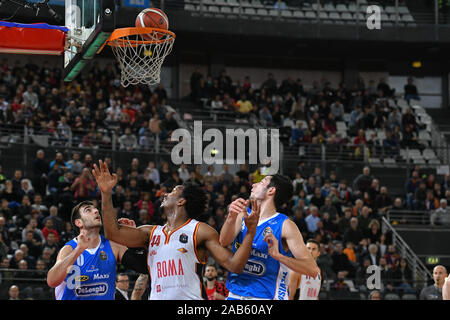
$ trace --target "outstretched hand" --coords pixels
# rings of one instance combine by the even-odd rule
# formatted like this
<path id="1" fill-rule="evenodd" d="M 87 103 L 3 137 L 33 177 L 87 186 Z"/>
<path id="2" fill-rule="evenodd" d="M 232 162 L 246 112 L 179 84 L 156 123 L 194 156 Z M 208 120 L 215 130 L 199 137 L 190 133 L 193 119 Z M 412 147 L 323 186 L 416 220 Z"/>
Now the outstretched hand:
<path id="1" fill-rule="evenodd" d="M 105 163 L 101 160 L 99 160 L 99 166 L 98 168 L 96 164 L 94 164 L 94 168 L 92 171 L 94 177 L 101 192 L 103 193 L 107 193 L 111 192 L 115 185 L 117 184 L 118 178 L 116 174 L 111 174 L 106 163 Z"/>
<path id="2" fill-rule="evenodd" d="M 251 200 L 252 208 L 251 213 L 249 216 L 247 213 L 247 208 L 245 207 L 241 210 L 244 214 L 244 219 L 248 232 L 252 233 L 254 235 L 256 232 L 257 225 L 259 221 L 260 213 L 260 204 L 257 203 L 257 200 Z"/>

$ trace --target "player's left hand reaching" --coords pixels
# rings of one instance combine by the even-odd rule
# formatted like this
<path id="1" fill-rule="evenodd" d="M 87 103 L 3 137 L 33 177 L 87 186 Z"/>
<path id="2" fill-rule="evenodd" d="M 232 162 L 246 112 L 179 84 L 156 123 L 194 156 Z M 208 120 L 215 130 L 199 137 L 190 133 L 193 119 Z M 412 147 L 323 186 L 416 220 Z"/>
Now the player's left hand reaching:
<path id="1" fill-rule="evenodd" d="M 277 260 L 277 258 L 279 255 L 278 243 L 279 243 L 275 236 L 271 233 L 269 233 L 264 237 L 264 241 L 267 242 L 268 246 L 268 252 L 270 256 Z"/>
<path id="2" fill-rule="evenodd" d="M 118 178 L 116 174 L 111 174 L 106 163 L 105 163 L 101 160 L 99 160 L 99 166 L 98 168 L 96 164 L 94 164 L 94 168 L 92 171 L 93 175 L 95 178 L 99 188 L 102 193 L 110 193 L 116 184 L 117 184 Z"/>
<path id="3" fill-rule="evenodd" d="M 255 235 L 258 222 L 259 222 L 260 212 L 260 204 L 257 203 L 257 200 L 251 200 L 252 208 L 251 213 L 249 216 L 247 213 L 247 209 L 244 205 L 242 211 L 244 214 L 244 218 L 245 224 L 247 228 L 247 232 L 251 233 L 251 234 Z"/>

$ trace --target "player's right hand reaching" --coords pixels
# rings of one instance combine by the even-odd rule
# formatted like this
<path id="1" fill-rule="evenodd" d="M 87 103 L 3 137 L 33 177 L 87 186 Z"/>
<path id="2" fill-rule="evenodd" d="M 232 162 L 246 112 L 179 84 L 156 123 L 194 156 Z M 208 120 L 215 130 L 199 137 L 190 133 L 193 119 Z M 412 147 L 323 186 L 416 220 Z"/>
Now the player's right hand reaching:
<path id="1" fill-rule="evenodd" d="M 247 209 L 245 205 L 242 211 L 244 214 L 244 218 L 245 224 L 247 228 L 247 232 L 252 234 L 255 235 L 256 233 L 256 229 L 259 221 L 260 213 L 260 204 L 258 204 L 257 200 L 251 200 L 252 208 L 250 215 L 248 214 L 247 213 Z"/>
<path id="2" fill-rule="evenodd" d="M 89 243 L 91 239 L 88 234 L 87 230 L 83 229 L 82 229 L 77 239 L 77 247 L 81 248 L 79 250 L 83 251 L 88 248 L 89 244 Z"/>
<path id="3" fill-rule="evenodd" d="M 228 212 L 228 217 L 232 219 L 236 219 L 239 214 L 240 213 L 248 206 L 249 202 L 249 200 L 245 200 L 242 198 L 238 198 L 230 204 Z"/>
<path id="4" fill-rule="evenodd" d="M 98 168 L 96 164 L 94 164 L 94 168 L 92 171 L 93 176 L 94 176 L 99 188 L 100 189 L 102 193 L 110 193 L 116 184 L 117 184 L 118 178 L 116 174 L 111 174 L 108 168 L 107 164 L 100 160 L 99 162 L 99 166 Z"/>

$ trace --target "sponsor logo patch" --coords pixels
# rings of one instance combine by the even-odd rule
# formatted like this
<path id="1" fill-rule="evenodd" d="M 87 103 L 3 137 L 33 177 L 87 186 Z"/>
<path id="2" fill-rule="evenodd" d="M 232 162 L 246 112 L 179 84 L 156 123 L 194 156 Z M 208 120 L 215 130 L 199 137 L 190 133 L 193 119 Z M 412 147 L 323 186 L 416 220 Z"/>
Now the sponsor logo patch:
<path id="1" fill-rule="evenodd" d="M 100 254 L 100 259 L 103 260 L 107 260 L 107 254 L 103 251 L 101 251 Z"/>
<path id="2" fill-rule="evenodd" d="M 182 253 L 187 253 L 188 251 L 184 248 L 179 248 L 178 251 L 180 251 Z"/>
<path id="3" fill-rule="evenodd" d="M 75 281 L 84 282 L 89 280 L 89 276 L 85 275 L 79 275 L 81 276 L 77 276 L 75 279 Z"/>
<path id="4" fill-rule="evenodd" d="M 93 279 L 94 280 L 100 280 L 107 279 L 109 278 L 109 274 L 94 274 Z"/>
<path id="5" fill-rule="evenodd" d="M 244 268 L 243 272 L 249 274 L 255 275 L 256 276 L 260 276 L 264 275 L 266 270 L 266 266 L 262 262 L 254 260 L 248 260 L 248 261 Z"/>
<path id="6" fill-rule="evenodd" d="M 97 283 L 99 284 L 94 284 L 84 285 L 78 288 L 75 288 L 75 293 L 78 297 L 97 296 L 101 296 L 106 294 L 108 290 L 108 284 L 106 283 Z"/>
<path id="7" fill-rule="evenodd" d="M 179 240 L 181 243 L 187 243 L 188 241 L 188 236 L 184 233 L 180 235 Z"/>

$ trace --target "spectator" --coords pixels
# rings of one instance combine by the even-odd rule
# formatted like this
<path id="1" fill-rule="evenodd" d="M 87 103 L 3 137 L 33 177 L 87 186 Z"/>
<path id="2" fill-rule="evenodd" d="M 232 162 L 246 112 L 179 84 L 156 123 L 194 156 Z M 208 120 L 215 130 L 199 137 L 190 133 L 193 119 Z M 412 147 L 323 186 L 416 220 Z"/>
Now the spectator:
<path id="1" fill-rule="evenodd" d="M 308 209 L 310 209 L 310 213 L 305 219 L 305 223 L 306 221 L 308 231 L 310 234 L 314 234 L 317 230 L 318 228 L 317 224 L 320 220 L 320 218 L 319 213 L 317 207 L 313 206 L 312 206 Z"/>
<path id="2" fill-rule="evenodd" d="M 364 237 L 369 234 L 369 225 L 372 219 L 372 211 L 369 207 L 365 206 L 363 206 L 363 207 L 360 214 L 357 218 L 358 220 L 358 224 L 359 228 L 363 234 Z"/>
<path id="3" fill-rule="evenodd" d="M 292 129 L 291 133 L 290 144 L 293 146 L 299 146 L 300 144 L 303 140 L 304 135 L 303 122 L 300 120 L 297 121 L 297 125 L 296 127 Z"/>
<path id="4" fill-rule="evenodd" d="M 344 211 L 344 215 L 338 219 L 338 230 L 340 235 L 344 235 L 344 234 L 350 227 L 350 221 L 352 217 L 352 212 L 350 207 L 346 207 Z"/>
<path id="5" fill-rule="evenodd" d="M 47 184 L 47 175 L 49 171 L 49 165 L 45 158 L 45 154 L 42 149 L 37 151 L 36 155 L 36 159 L 33 160 L 32 167 L 33 175 L 32 182 L 36 189 L 36 192 L 43 194 L 45 193 Z"/>
<path id="6" fill-rule="evenodd" d="M 434 284 L 426 287 L 421 290 L 420 296 L 420 300 L 442 300 L 442 290 L 445 280 L 445 279 L 448 275 L 447 271 L 445 267 L 441 265 L 438 265 L 433 268 L 433 276 Z"/>
<path id="7" fill-rule="evenodd" d="M 450 225 L 450 212 L 448 208 L 447 207 L 447 201 L 446 199 L 442 199 L 438 202 L 440 203 L 439 207 L 432 212 L 430 216 L 430 221 L 431 225 L 435 226 L 438 225 Z"/>
<path id="8" fill-rule="evenodd" d="M 325 198 L 323 197 L 322 192 L 320 187 L 316 187 L 314 190 L 314 193 L 309 202 L 318 208 L 321 208 L 325 203 Z"/>
<path id="9" fill-rule="evenodd" d="M 370 300 L 381 300 L 381 296 L 380 291 L 376 290 L 372 290 L 369 295 L 368 298 Z"/>
<path id="10" fill-rule="evenodd" d="M 413 79 L 412 77 L 408 77 L 407 82 L 404 87 L 404 98 L 407 102 L 409 106 L 410 102 L 410 100 L 414 99 L 415 100 L 420 100 L 420 99 L 417 88 L 413 83 Z"/>
<path id="11" fill-rule="evenodd" d="M 358 224 L 358 218 L 354 217 L 350 219 L 350 228 L 347 229 L 344 234 L 344 242 L 360 243 L 360 242 L 363 238 L 363 234 L 361 230 L 359 229 Z"/>
<path id="12" fill-rule="evenodd" d="M 59 235 L 56 229 L 53 228 L 53 220 L 51 219 L 47 219 L 45 225 L 45 226 L 42 230 L 42 232 L 44 236 L 45 240 L 47 240 L 50 233 L 54 234 L 58 241 L 59 241 Z"/>
<path id="13" fill-rule="evenodd" d="M 387 125 L 388 130 L 386 131 L 394 130 L 394 129 L 396 126 L 400 128 L 401 130 L 402 126 L 402 116 L 400 110 L 399 112 L 399 108 L 393 108 L 393 109 L 389 114 L 386 125 Z"/>
<path id="14" fill-rule="evenodd" d="M 380 194 L 377 195 L 375 201 L 374 206 L 379 214 L 385 215 L 389 209 L 390 210 L 393 206 L 393 202 L 392 199 L 388 193 L 387 188 L 383 185 L 380 189 Z"/>
<path id="15" fill-rule="evenodd" d="M 425 209 L 428 210 L 435 210 L 439 208 L 439 202 L 434 195 L 432 190 L 427 190 L 426 192 Z"/>
<path id="16" fill-rule="evenodd" d="M 401 293 L 415 293 L 414 289 L 413 289 L 411 284 L 412 278 L 412 272 L 407 263 L 406 259 L 402 258 L 399 262 L 399 265 L 396 266 L 393 275 L 394 286 L 395 290 Z"/>
<path id="17" fill-rule="evenodd" d="M 160 183 L 160 177 L 158 169 L 155 167 L 155 163 L 152 161 L 151 160 L 148 164 L 149 174 L 150 179 L 152 180 L 155 185 L 159 185 Z"/>
<path id="18" fill-rule="evenodd" d="M 131 151 L 137 148 L 137 140 L 136 136 L 132 134 L 131 130 L 132 129 L 128 127 L 125 129 L 125 133 L 121 136 L 120 135 L 119 141 L 120 145 L 120 149 L 123 150 Z"/>
<path id="19" fill-rule="evenodd" d="M 246 114 L 250 113 L 253 109 L 253 105 L 249 99 L 248 99 L 246 94 L 242 94 L 240 98 L 241 99 L 236 102 L 236 111 L 237 111 L 242 114 Z"/>
<path id="20" fill-rule="evenodd" d="M 369 224 L 368 227 L 368 231 L 366 236 L 371 244 L 376 244 L 380 243 L 381 239 L 381 235 L 380 224 L 376 219 L 372 219 Z"/>
<path id="21" fill-rule="evenodd" d="M 331 198 L 328 196 L 324 198 L 326 199 L 325 200 L 324 204 L 321 208 L 320 206 L 320 214 L 323 215 L 323 213 L 327 212 L 330 216 L 331 221 L 332 220 L 334 220 L 337 218 L 338 214 L 336 207 L 333 205 L 332 204 Z"/>
<path id="22" fill-rule="evenodd" d="M 205 284 L 205 288 L 208 300 L 225 300 L 228 295 L 228 291 L 225 286 L 223 282 L 218 281 L 217 276 L 217 271 L 215 265 L 211 264 L 208 264 L 204 272 L 204 276 L 206 279 Z"/>
<path id="23" fill-rule="evenodd" d="M 369 259 L 371 263 L 371 265 L 379 265 L 381 256 L 379 252 L 378 251 L 378 246 L 375 244 L 373 243 L 369 245 L 369 252 L 366 256 L 365 259 Z"/>
<path id="24" fill-rule="evenodd" d="M 358 195 L 363 193 L 369 190 L 371 184 L 373 179 L 373 177 L 370 173 L 370 168 L 368 167 L 364 167 L 363 169 L 363 173 L 356 177 L 353 183 L 353 190 L 355 195 Z"/>
<path id="25" fill-rule="evenodd" d="M 355 272 L 347 256 L 343 251 L 343 246 L 341 242 L 337 242 L 335 246 L 335 251 L 332 255 L 333 265 L 333 269 L 334 273 L 338 275 L 339 278 L 339 273 L 342 273 L 344 277 L 348 277 L 353 278 L 355 274 Z"/>
<path id="26" fill-rule="evenodd" d="M 116 289 L 114 297 L 115 300 L 130 300 L 129 295 L 128 297 L 129 281 L 129 276 L 123 273 L 118 273 L 116 276 Z"/>
<path id="27" fill-rule="evenodd" d="M 20 296 L 19 286 L 13 285 L 9 288 L 8 295 L 9 293 L 9 297 L 8 300 L 21 300 L 19 296 Z"/>
<path id="28" fill-rule="evenodd" d="M 336 121 L 343 121 L 344 113 L 344 107 L 341 101 L 338 97 L 336 97 L 330 107 L 330 110 L 334 117 Z"/>
<path id="29" fill-rule="evenodd" d="M 67 162 L 68 166 L 73 173 L 73 174 L 77 175 L 81 174 L 81 172 L 83 169 L 83 164 L 80 160 L 80 155 L 78 152 L 74 152 L 72 156 L 72 159 Z"/>
<path id="30" fill-rule="evenodd" d="M 86 200 L 88 199 L 95 188 L 95 183 L 93 179 L 91 178 L 90 173 L 88 168 L 84 168 L 81 175 L 75 179 L 74 183 L 72 184 L 71 189 L 74 193 L 74 198 L 77 202 L 81 202 Z"/>
<path id="31" fill-rule="evenodd" d="M 0 233 L 0 261 L 3 261 L 4 258 L 7 258 L 7 253 L 9 250 L 8 246 L 7 246 L 3 240 L 3 235 L 4 234 Z"/>

